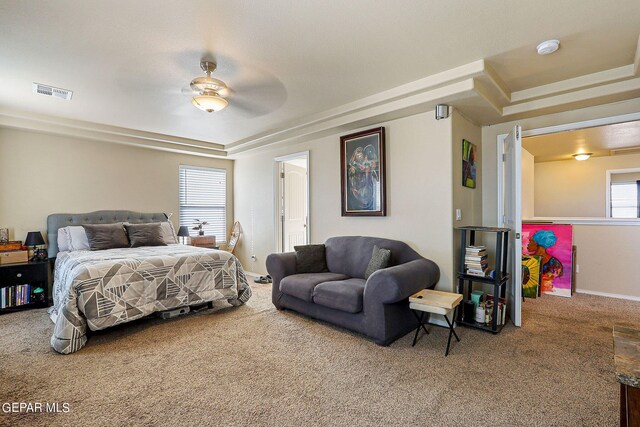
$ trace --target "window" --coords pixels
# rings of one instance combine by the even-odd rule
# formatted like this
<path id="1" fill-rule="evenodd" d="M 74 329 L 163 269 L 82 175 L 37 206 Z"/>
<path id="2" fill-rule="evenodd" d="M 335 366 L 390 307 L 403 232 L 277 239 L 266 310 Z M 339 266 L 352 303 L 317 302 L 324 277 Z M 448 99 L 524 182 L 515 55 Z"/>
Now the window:
<path id="1" fill-rule="evenodd" d="M 640 171 L 627 171 L 618 172 L 614 171 L 610 171 L 610 209 L 609 213 L 612 218 L 640 218 Z"/>
<path id="2" fill-rule="evenodd" d="M 203 228 L 206 235 L 216 235 L 216 243 L 226 243 L 227 228 L 226 223 L 226 170 L 186 166 L 180 166 L 179 180 L 180 218 L 180 225 L 189 226 L 191 236 L 196 236 L 199 232 L 191 229 L 195 226 L 195 219 L 208 222 Z"/>

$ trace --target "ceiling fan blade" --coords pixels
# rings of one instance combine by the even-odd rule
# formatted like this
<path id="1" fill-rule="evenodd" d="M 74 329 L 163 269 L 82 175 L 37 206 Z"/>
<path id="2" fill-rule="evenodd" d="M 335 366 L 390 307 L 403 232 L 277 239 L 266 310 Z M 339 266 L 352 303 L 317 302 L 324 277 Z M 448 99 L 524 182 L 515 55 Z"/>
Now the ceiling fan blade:
<path id="1" fill-rule="evenodd" d="M 287 97 L 286 91 L 281 83 L 278 80 L 277 83 L 267 82 L 234 85 L 232 88 L 228 89 L 229 94 L 228 98 L 230 106 L 234 106 L 246 113 L 252 117 L 257 117 L 268 114 L 276 110 L 283 105 Z"/>
<path id="2" fill-rule="evenodd" d="M 198 94 L 199 94 L 199 92 L 194 90 L 189 86 L 188 86 L 181 88 L 181 94 L 183 95 L 192 97 Z"/>

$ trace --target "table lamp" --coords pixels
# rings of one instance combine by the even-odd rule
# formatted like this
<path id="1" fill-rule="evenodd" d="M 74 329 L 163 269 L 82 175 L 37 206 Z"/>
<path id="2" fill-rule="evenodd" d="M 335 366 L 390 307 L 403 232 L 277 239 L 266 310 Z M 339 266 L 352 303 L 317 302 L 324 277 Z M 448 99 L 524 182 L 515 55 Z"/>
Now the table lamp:
<path id="1" fill-rule="evenodd" d="M 38 259 L 39 255 L 38 251 L 37 246 L 45 244 L 42 234 L 38 231 L 31 231 L 33 232 L 28 232 L 27 236 L 25 240 L 24 245 L 28 247 L 33 247 L 33 255 L 31 259 L 32 261 Z"/>
<path id="2" fill-rule="evenodd" d="M 187 226 L 181 226 L 179 227 L 178 236 L 181 237 L 182 237 L 182 243 L 185 244 L 186 242 L 186 238 L 190 236 L 189 231 L 189 227 Z"/>

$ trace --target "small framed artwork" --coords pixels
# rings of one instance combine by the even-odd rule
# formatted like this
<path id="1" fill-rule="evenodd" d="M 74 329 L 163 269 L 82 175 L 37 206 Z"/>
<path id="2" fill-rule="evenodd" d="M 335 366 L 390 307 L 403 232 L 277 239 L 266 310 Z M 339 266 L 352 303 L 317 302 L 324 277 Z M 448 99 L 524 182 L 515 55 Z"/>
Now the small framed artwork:
<path id="1" fill-rule="evenodd" d="M 465 139 L 463 139 L 462 144 L 462 185 L 469 188 L 476 188 L 476 166 L 477 156 L 476 145 L 472 143 Z"/>
<path id="2" fill-rule="evenodd" d="M 386 167 L 385 160 L 385 135 L 384 126 L 340 137 L 341 184 L 342 208 L 342 216 L 386 216 L 386 206 L 385 189 L 386 185 L 385 172 Z"/>

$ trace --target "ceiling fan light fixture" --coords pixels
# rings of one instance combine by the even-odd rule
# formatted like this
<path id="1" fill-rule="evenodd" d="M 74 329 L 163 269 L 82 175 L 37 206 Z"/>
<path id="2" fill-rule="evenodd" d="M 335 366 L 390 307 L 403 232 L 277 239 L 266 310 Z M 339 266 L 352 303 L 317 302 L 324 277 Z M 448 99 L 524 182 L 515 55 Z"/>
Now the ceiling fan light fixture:
<path id="1" fill-rule="evenodd" d="M 573 156 L 575 160 L 579 161 L 583 161 L 589 159 L 592 155 L 594 153 L 579 153 L 571 155 Z"/>
<path id="2" fill-rule="evenodd" d="M 208 90 L 216 92 L 220 92 L 227 89 L 226 84 L 222 81 L 218 79 L 208 76 L 203 76 L 192 79 L 190 86 L 194 91 L 203 92 Z"/>
<path id="3" fill-rule="evenodd" d="M 192 99 L 192 104 L 199 109 L 210 113 L 215 112 L 222 110 L 228 106 L 228 102 L 224 98 L 220 97 L 217 93 L 210 91 L 205 90 L 202 94 L 194 96 Z"/>

